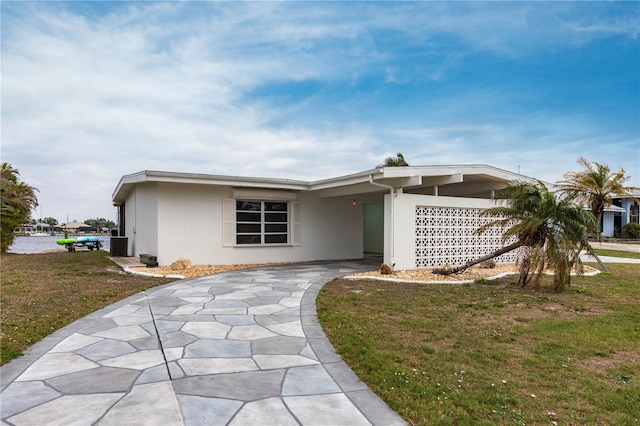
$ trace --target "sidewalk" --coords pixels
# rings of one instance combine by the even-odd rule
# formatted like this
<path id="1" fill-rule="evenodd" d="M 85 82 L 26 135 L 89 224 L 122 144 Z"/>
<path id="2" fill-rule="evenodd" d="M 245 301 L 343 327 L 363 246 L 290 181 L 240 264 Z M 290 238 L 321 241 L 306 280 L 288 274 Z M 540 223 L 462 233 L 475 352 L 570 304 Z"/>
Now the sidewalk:
<path id="1" fill-rule="evenodd" d="M 640 244 L 631 244 L 609 243 L 604 243 L 592 242 L 591 245 L 594 249 L 611 250 L 640 253 Z M 640 264 L 640 259 L 605 256 L 598 256 L 603 263 L 619 263 Z M 584 253 L 580 255 L 582 262 L 597 262 L 595 258 Z"/>
<path id="2" fill-rule="evenodd" d="M 140 293 L 94 313 L 58 331 L 32 347 L 26 355 L 2 367 L 1 417 L 4 425 L 333 425 L 384 425 L 405 424 L 402 420 L 362 383 L 335 352 L 323 333 L 316 316 L 315 299 L 321 287 L 335 277 L 372 268 L 365 261 L 298 264 L 231 272 L 175 282 Z"/>
<path id="3" fill-rule="evenodd" d="M 615 257 L 607 256 L 598 256 L 600 260 L 604 263 L 617 263 L 636 264 L 640 264 L 640 259 L 628 258 Z M 591 262 L 595 263 L 598 261 L 594 257 L 583 253 L 580 255 L 580 259 L 584 262 Z"/>
<path id="4" fill-rule="evenodd" d="M 613 250 L 631 252 L 640 253 L 640 244 L 629 244 L 615 243 L 601 242 L 603 243 L 595 242 L 590 242 L 591 245 L 594 249 Z"/>

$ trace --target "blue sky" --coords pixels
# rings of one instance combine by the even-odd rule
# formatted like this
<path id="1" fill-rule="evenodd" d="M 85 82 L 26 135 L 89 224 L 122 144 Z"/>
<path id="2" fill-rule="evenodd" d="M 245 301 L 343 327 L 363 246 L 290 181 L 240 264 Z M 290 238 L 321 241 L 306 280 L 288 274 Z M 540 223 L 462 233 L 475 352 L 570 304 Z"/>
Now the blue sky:
<path id="1" fill-rule="evenodd" d="M 144 169 L 313 180 L 368 170 L 400 151 L 411 165 L 487 164 L 555 183 L 567 171 L 579 169 L 578 156 L 627 170 L 632 185 L 640 186 L 640 2 L 39 2 L 2 2 L 2 159 L 20 170 L 23 180 L 38 188 L 42 214 L 62 221 L 100 217 L 116 219 L 110 196 L 121 176 Z"/>

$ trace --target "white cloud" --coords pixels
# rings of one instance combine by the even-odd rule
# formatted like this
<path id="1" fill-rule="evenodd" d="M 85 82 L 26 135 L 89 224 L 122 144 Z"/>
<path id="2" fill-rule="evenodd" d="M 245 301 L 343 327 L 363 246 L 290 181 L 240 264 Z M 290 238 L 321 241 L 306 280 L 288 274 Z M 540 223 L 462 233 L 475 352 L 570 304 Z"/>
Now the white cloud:
<path id="1" fill-rule="evenodd" d="M 373 167 L 400 150 L 411 164 L 483 162 L 506 168 L 535 159 L 542 178 L 574 158 L 560 161 L 562 147 L 581 139 L 569 137 L 571 127 L 508 114 L 504 120 L 468 118 L 477 109 L 504 108 L 510 98 L 481 88 L 465 99 L 437 100 L 429 117 L 436 121 L 421 125 L 396 118 L 378 121 L 365 119 L 369 108 L 394 113 L 394 105 L 378 105 L 377 88 L 357 85 L 376 74 L 391 85 L 403 86 L 421 78 L 441 82 L 470 52 L 489 51 L 493 55 L 520 55 L 584 43 L 596 37 L 619 35 L 636 38 L 639 26 L 625 14 L 608 16 L 579 5 L 566 4 L 462 3 L 276 3 L 272 2 L 56 3 L 2 3 L 2 158 L 21 170 L 23 179 L 40 189 L 39 198 L 47 216 L 76 219 L 100 216 L 116 218 L 109 197 L 121 175 L 145 169 L 294 178 L 323 178 Z M 336 101 L 324 92 L 274 99 L 254 96 L 253 92 L 272 84 L 315 81 L 323 88 L 350 86 L 365 92 Z M 509 145 L 533 136 L 539 140 L 562 139 L 548 152 L 539 147 L 512 150 Z M 638 165 L 635 161 L 606 152 L 613 164 Z M 614 143 L 594 130 L 590 144 Z M 619 151 L 628 153 L 629 141 L 621 143 Z M 552 161 L 541 161 L 542 154 L 554 156 Z M 581 128 L 586 123 L 568 120 Z M 417 117 L 425 111 L 409 111 Z M 571 14 L 577 7 L 583 14 Z M 308 111 L 323 113 L 309 116 Z"/>

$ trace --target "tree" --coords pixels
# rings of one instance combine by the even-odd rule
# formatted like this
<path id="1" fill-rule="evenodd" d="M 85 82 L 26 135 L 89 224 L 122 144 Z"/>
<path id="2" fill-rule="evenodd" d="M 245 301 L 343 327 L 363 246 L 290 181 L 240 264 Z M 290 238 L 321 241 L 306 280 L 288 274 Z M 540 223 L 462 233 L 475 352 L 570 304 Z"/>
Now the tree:
<path id="1" fill-rule="evenodd" d="M 113 221 L 105 219 L 106 218 L 97 218 L 95 219 L 90 219 L 84 220 L 83 224 L 84 223 L 94 228 L 98 231 L 101 231 L 103 227 L 104 228 L 115 228 L 115 224 Z"/>
<path id="2" fill-rule="evenodd" d="M 409 166 L 409 165 L 405 160 L 402 153 L 397 153 L 396 156 L 387 157 L 384 162 L 383 166 L 388 167 Z"/>
<path id="3" fill-rule="evenodd" d="M 496 201 L 503 200 L 503 204 L 483 211 L 483 215 L 495 218 L 478 229 L 475 233 L 480 234 L 495 226 L 507 228 L 503 235 L 503 243 L 515 237 L 516 241 L 491 254 L 445 271 L 441 270 L 433 271 L 439 273 L 457 273 L 463 271 L 469 267 L 513 250 L 520 249 L 519 276 L 518 284 L 524 287 L 535 277 L 534 286 L 537 287 L 540 275 L 548 268 L 554 270 L 554 291 L 561 292 L 570 286 L 571 269 L 575 265 L 581 270 L 579 254 L 583 249 L 592 254 L 593 250 L 587 240 L 588 232 L 595 230 L 596 223 L 592 215 L 570 200 L 557 197 L 541 182 L 513 181 L 497 194 Z"/>
<path id="4" fill-rule="evenodd" d="M 45 217 L 41 222 L 49 225 L 52 227 L 56 226 L 59 222 L 54 218 L 50 217 Z"/>
<path id="5" fill-rule="evenodd" d="M 35 208 L 38 204 L 35 194 L 37 189 L 19 180 L 19 171 L 4 161 L 0 167 L 0 191 L 1 195 L 0 210 L 0 252 L 5 253 L 14 241 L 15 236 L 13 232 L 15 228 L 20 226 L 29 220 L 31 215 L 31 210 Z"/>
<path id="6" fill-rule="evenodd" d="M 556 184 L 559 192 L 563 194 L 569 199 L 574 200 L 579 203 L 584 203 L 589 206 L 598 226 L 596 234 L 600 235 L 600 225 L 604 210 L 607 206 L 612 204 L 612 196 L 628 196 L 635 199 L 632 195 L 632 191 L 640 189 L 632 186 L 626 186 L 625 182 L 629 180 L 631 176 L 625 176 L 625 170 L 621 167 L 618 172 L 612 172 L 608 165 L 595 162 L 590 162 L 583 157 L 579 157 L 577 162 L 585 168 L 577 172 L 572 171 L 568 172 L 563 175 L 563 180 Z"/>

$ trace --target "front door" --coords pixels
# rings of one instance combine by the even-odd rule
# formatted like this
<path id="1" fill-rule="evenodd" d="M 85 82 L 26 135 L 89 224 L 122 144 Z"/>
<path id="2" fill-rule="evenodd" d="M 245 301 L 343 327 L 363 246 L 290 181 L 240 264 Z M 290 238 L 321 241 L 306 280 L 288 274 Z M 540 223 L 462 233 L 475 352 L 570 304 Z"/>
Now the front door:
<path id="1" fill-rule="evenodd" d="M 363 231 L 364 237 L 363 248 L 365 254 L 372 254 L 381 255 L 384 251 L 384 204 L 375 204 L 365 203 L 363 206 Z"/>

